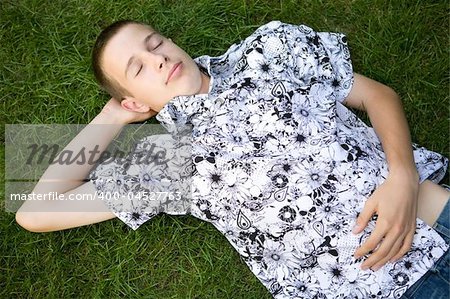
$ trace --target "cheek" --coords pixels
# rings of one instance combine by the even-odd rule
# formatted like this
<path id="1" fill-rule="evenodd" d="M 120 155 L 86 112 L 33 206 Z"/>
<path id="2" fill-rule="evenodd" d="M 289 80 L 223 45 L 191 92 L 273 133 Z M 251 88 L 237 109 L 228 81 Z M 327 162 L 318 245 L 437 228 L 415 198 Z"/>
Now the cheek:
<path id="1" fill-rule="evenodd" d="M 149 89 L 144 86 L 146 85 L 140 84 L 130 84 L 130 88 L 129 91 L 132 95 L 133 96 L 137 98 L 141 98 L 146 96 L 147 93 L 148 95 Z"/>

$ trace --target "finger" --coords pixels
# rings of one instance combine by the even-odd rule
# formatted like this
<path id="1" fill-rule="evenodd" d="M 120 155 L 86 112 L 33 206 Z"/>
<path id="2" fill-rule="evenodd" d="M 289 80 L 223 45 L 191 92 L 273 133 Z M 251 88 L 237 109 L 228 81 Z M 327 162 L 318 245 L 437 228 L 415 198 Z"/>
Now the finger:
<path id="1" fill-rule="evenodd" d="M 395 242 L 396 241 L 391 239 L 393 238 L 387 238 L 387 237 L 382 240 L 377 248 L 372 253 L 364 262 L 361 266 L 363 270 L 367 269 L 371 267 L 382 260 L 389 252 Z"/>
<path id="2" fill-rule="evenodd" d="M 396 240 L 392 248 L 388 254 L 388 255 L 372 265 L 371 268 L 373 271 L 377 271 L 378 270 L 388 262 L 394 255 L 398 253 L 403 243 L 403 239 L 401 238 L 400 238 Z"/>
<path id="3" fill-rule="evenodd" d="M 366 202 L 363 209 L 359 215 L 356 220 L 356 224 L 352 231 L 355 234 L 357 234 L 365 228 L 375 212 L 376 204 L 375 200 L 369 198 Z"/>
<path id="4" fill-rule="evenodd" d="M 366 254 L 376 248 L 376 247 L 386 235 L 388 231 L 388 230 L 385 226 L 378 222 L 375 227 L 374 231 L 373 231 L 368 239 L 356 250 L 354 255 L 356 259 Z"/>
<path id="5" fill-rule="evenodd" d="M 378 263 L 382 263 L 382 261 L 388 257 L 390 253 L 393 248 L 397 253 L 400 244 L 396 244 L 400 239 L 400 243 L 404 239 L 403 236 L 404 232 L 399 229 L 391 229 L 387 234 L 381 244 L 371 255 L 362 265 L 362 268 L 370 268 Z M 393 247 L 398 246 L 395 248 Z"/>
<path id="6" fill-rule="evenodd" d="M 390 263 L 391 261 L 392 263 L 396 261 L 405 255 L 411 248 L 415 232 L 416 227 L 413 228 L 408 234 L 403 241 L 403 244 L 399 250 L 399 252 L 390 259 Z"/>

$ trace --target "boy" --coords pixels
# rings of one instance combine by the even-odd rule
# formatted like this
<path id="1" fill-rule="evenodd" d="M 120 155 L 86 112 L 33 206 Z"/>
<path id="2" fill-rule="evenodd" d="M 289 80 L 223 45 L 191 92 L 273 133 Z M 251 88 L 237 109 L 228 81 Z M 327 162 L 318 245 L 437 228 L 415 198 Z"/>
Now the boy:
<path id="1" fill-rule="evenodd" d="M 358 292 L 368 296 L 376 294 L 388 297 L 404 293 L 424 272 L 416 269 L 404 282 L 397 284 L 392 279 L 398 275 L 399 264 L 389 267 L 389 273 L 367 274 L 364 280 L 377 285 L 378 289 L 353 286 L 339 287 L 349 281 L 349 276 L 338 276 L 338 282 L 320 281 L 326 274 L 318 276 L 333 255 L 350 276 L 361 276 L 351 264 L 359 264 L 361 257 L 375 250 L 363 263 L 363 269 L 377 270 L 388 262 L 393 263 L 409 252 L 416 230 L 436 248 L 429 261 L 436 261 L 449 246 L 434 232 L 422 235 L 416 225 L 416 216 L 433 226 L 448 199 L 448 192 L 425 179 L 439 180 L 447 163 L 445 159 L 424 150 L 416 149 L 416 154 L 425 154 L 435 160 L 431 170 L 418 174 L 416 163 L 426 163 L 418 159 L 415 164 L 407 125 L 398 96 L 391 88 L 353 72 L 344 35 L 317 33 L 306 26 L 294 26 L 273 22 L 261 27 L 245 41 L 233 46 L 223 56 L 212 59 L 205 57 L 193 60 L 181 49 L 150 27 L 134 22 L 117 22 L 101 33 L 94 51 L 94 71 L 99 82 L 117 101 L 112 99 L 91 124 L 116 123 L 95 142 L 105 147 L 124 124 L 146 119 L 158 113 L 157 118 L 169 131 L 187 123 L 194 125 L 194 153 L 199 156 L 212 150 L 226 162 L 220 165 L 203 161 L 196 164 L 194 204 L 198 207 L 195 216 L 213 223 L 219 230 L 240 235 L 226 235 L 231 243 L 245 259 L 251 269 L 275 296 L 312 296 L 317 293 Z M 29 216 L 21 210 L 16 219 L 22 226 L 35 231 L 48 231 L 73 227 L 106 220 L 118 216 L 134 229 L 153 216 L 143 213 L 132 221 L 126 213 L 93 213 L 81 220 L 75 213 L 65 213 L 45 223 L 39 215 Z M 360 234 L 369 223 L 374 213 L 378 215 L 375 229 L 356 252 L 353 261 L 339 241 L 355 242 L 347 230 L 351 221 L 348 216 L 360 210 L 354 234 Z M 341 104 L 367 112 L 383 148 L 384 154 L 372 149 L 377 147 L 373 132 L 361 125 Z M 56 192 L 94 192 L 102 186 L 95 181 L 80 186 L 61 184 Z M 239 169 L 239 161 L 251 161 L 258 170 L 271 169 L 263 174 L 269 180 L 259 179 Z M 85 179 L 90 169 L 86 165 L 71 171 L 71 179 Z M 305 234 L 298 234 L 302 227 L 310 224 L 315 233 L 312 241 L 300 240 Z M 286 168 L 276 157 L 279 152 L 290 161 L 302 161 Z M 229 180 L 207 182 L 208 177 L 212 172 Z M 308 280 L 310 292 L 304 294 L 298 283 Z M 366 198 L 364 208 L 353 210 L 362 201 L 354 201 L 352 197 Z M 94 144 L 81 135 L 76 144 Z M 225 200 L 216 202 L 207 199 L 221 194 Z M 239 176 L 232 178 L 227 171 L 230 165 Z M 326 235 L 337 224 L 336 235 Z M 38 185 L 34 192 L 47 191 Z M 349 126 L 335 127 L 335 121 Z M 360 136 L 352 136 L 352 130 L 358 131 Z M 337 209 L 335 214 L 326 214 L 333 208 Z M 299 206 L 284 203 L 298 201 Z M 222 212 L 231 207 L 232 213 Z"/>

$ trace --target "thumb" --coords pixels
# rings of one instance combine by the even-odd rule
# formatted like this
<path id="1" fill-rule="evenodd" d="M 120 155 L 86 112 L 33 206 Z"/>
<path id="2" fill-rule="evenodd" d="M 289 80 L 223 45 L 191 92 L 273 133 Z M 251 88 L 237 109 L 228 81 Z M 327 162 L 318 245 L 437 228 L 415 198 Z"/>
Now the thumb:
<path id="1" fill-rule="evenodd" d="M 356 225 L 353 228 L 352 232 L 353 234 L 357 234 L 365 228 L 370 220 L 375 211 L 375 206 L 372 200 L 368 199 L 366 202 L 363 209 L 359 215 L 356 221 Z"/>

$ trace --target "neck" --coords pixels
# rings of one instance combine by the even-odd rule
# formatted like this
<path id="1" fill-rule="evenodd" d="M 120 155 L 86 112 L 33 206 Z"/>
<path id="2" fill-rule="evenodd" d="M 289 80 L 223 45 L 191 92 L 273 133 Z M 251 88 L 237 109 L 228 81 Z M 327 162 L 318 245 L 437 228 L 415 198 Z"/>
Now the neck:
<path id="1" fill-rule="evenodd" d="M 200 94 L 204 94 L 208 93 L 209 89 L 210 79 L 210 77 L 202 72 L 201 73 L 201 81 L 202 79 L 201 87 L 199 91 Z"/>

